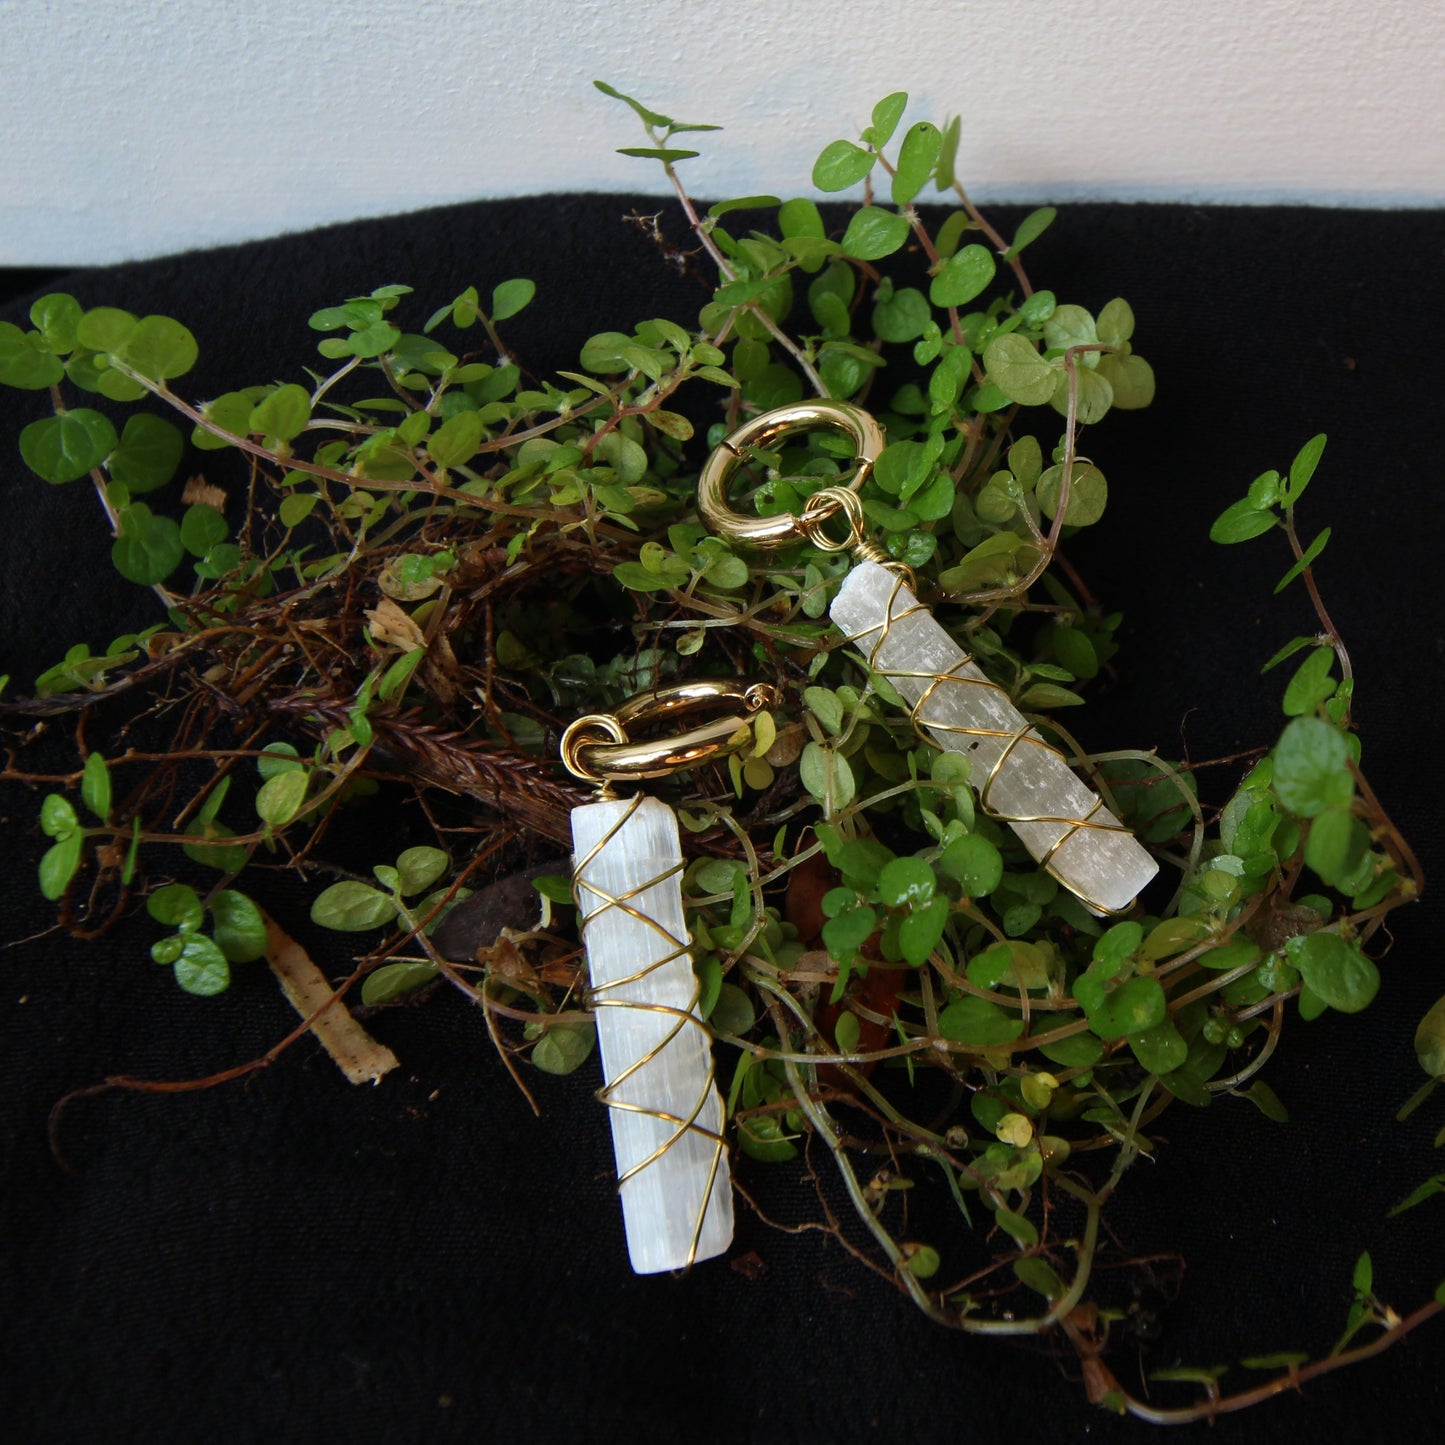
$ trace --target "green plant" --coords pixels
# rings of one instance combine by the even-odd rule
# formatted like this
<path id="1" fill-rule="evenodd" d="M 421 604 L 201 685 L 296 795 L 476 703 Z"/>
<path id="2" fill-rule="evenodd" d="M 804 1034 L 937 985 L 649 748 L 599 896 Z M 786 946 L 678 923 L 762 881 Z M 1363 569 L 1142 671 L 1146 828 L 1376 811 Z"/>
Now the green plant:
<path id="1" fill-rule="evenodd" d="M 889 442 L 861 496 L 868 523 L 986 670 L 1029 713 L 1076 706 L 1116 652 L 1119 617 L 1096 602 L 1059 554 L 1062 542 L 1107 517 L 1107 475 L 1079 452 L 1080 429 L 1154 396 L 1129 305 L 1116 297 L 1095 313 L 1031 285 L 1022 255 L 1056 217 L 1044 207 L 1005 238 L 978 212 L 953 174 L 958 124 L 901 126 L 906 96 L 885 97 L 858 140 L 827 145 L 813 173 L 824 192 L 866 182 L 865 203 L 836 225 L 808 198 L 743 197 L 700 211 L 679 178 L 685 125 L 602 86 L 637 112 L 649 142 L 630 153 L 661 164 L 717 276 L 693 329 L 661 317 L 589 338 L 574 370 L 530 378 L 507 349 L 504 324 L 535 299 L 524 277 L 471 288 L 426 315 L 403 285 L 385 285 L 314 313 L 322 370 L 193 402 L 178 387 L 198 352 L 181 323 L 47 296 L 31 310 L 32 331 L 0 326 L 0 383 L 50 395 L 51 410 L 22 433 L 24 461 L 53 486 L 89 483 L 112 530 L 118 571 L 157 592 L 167 619 L 94 655 L 79 643 L 9 713 L 91 715 L 105 699 L 186 699 L 184 745 L 89 754 L 76 780 L 94 827 L 58 792 L 41 803 L 41 886 L 73 928 L 101 929 L 124 912 L 138 879 L 165 935 L 152 950 L 192 992 L 219 992 L 233 964 L 267 955 L 309 1021 L 345 1013 L 299 950 L 233 882 L 281 859 L 319 884 L 310 917 L 319 928 L 381 935 L 356 965 L 363 1001 L 379 1006 L 441 978 L 477 1000 L 502 1056 L 566 1073 L 591 1053 L 565 884 L 539 884 L 556 920 L 451 956 L 436 926 L 468 908 L 467 885 L 524 830 L 562 841 L 576 792 L 553 763 L 565 722 L 672 676 L 766 673 L 782 700 L 754 720 L 751 746 L 679 805 L 695 854 L 685 879 L 704 1014 L 721 1043 L 738 1047 L 726 1098 L 740 1153 L 761 1165 L 787 1163 L 809 1142 L 828 1151 L 855 1217 L 829 1227 L 940 1323 L 981 1334 L 1058 1334 L 1078 1352 L 1096 1402 L 1159 1420 L 1212 1416 L 1344 1363 L 1433 1315 L 1440 1297 L 1402 1319 L 1378 1300 L 1363 1262 L 1344 1339 L 1321 1359 L 1246 1359 L 1271 1379 L 1226 1397 L 1212 1371 L 1175 1372 L 1202 1397 L 1172 1410 L 1136 1398 L 1102 1362 L 1114 1314 L 1092 1296 L 1102 1214 L 1167 1107 L 1243 1093 L 1273 1118 L 1283 1107 L 1259 1077 L 1290 1016 L 1366 1008 L 1379 981 L 1369 949 L 1391 908 L 1419 894 L 1419 868 L 1360 771 L 1350 658 L 1315 585 L 1328 527 L 1303 546 L 1295 513 L 1325 445 L 1314 437 L 1282 475 L 1267 471 L 1214 525 L 1221 543 L 1281 532 L 1320 623 L 1265 666 L 1303 653 L 1283 693 L 1287 725 L 1217 812 L 1200 803 L 1194 770 L 1140 751 L 1086 759 L 1057 720 L 1040 719 L 1177 878 L 1125 921 L 1098 920 L 977 807 L 964 759 L 921 745 L 896 692 L 838 647 L 825 611 L 849 564 L 805 543 L 766 557 L 741 555 L 698 523 L 692 497 L 700 455 L 748 413 L 816 394 L 866 403 L 885 423 Z M 359 793 L 385 786 L 423 798 L 437 835 L 364 874 L 348 874 L 335 821 Z M 795 511 L 849 464 L 823 435 L 768 457 L 751 495 L 758 512 Z M 963 1243 L 907 1237 L 894 1206 L 913 1174 L 859 1175 L 860 1146 L 877 1147 L 949 1191 Z M 164 502 L 188 442 L 245 472 L 254 506 L 233 526 L 220 491 Z M 942 1126 L 914 1119 L 916 1079 L 941 1073 L 967 1102 Z M 471 862 L 444 882 L 470 819 L 438 793 L 483 799 L 491 823 Z M 354 1031 L 341 1047 L 368 1059 L 353 1077 L 376 1077 L 390 1056 Z M 1439 1007 L 1421 1028 L 1426 1071 L 1442 1073 Z M 117 423 L 75 395 L 148 406 Z M 915 204 L 930 189 L 949 209 L 933 218 Z"/>

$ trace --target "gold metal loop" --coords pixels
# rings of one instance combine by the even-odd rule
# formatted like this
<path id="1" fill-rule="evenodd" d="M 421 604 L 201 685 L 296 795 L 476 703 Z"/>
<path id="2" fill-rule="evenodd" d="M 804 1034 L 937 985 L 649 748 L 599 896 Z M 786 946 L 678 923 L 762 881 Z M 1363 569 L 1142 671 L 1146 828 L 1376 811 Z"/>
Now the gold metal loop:
<path id="1" fill-rule="evenodd" d="M 796 519 L 799 531 L 814 546 L 820 550 L 829 552 L 849 550 L 856 547 L 863 538 L 864 513 L 861 500 L 854 491 L 839 487 L 826 487 L 811 495 L 803 512 Z M 832 539 L 823 531 L 822 524 L 841 512 L 845 515 L 849 530 L 848 536 L 841 540 Z"/>
<path id="2" fill-rule="evenodd" d="M 705 463 L 698 481 L 698 510 L 707 526 L 717 535 L 753 548 L 775 548 L 810 538 L 807 530 L 837 511 L 837 506 L 819 516 L 811 501 L 804 518 L 789 514 L 767 517 L 746 516 L 734 510 L 728 500 L 728 485 L 749 449 L 769 448 L 790 435 L 824 427 L 844 432 L 853 442 L 856 458 L 853 472 L 845 487 L 825 488 L 824 493 L 855 492 L 863 485 L 886 442 L 877 420 L 860 407 L 841 401 L 811 401 L 777 408 L 747 420 L 717 446 Z"/>
<path id="3" fill-rule="evenodd" d="M 741 749 L 750 742 L 749 716 L 776 701 L 776 692 L 769 684 L 751 684 L 729 679 L 702 679 L 663 688 L 628 699 L 611 715 L 588 715 L 576 720 L 564 733 L 560 749 L 563 763 L 577 777 L 601 783 L 660 777 L 691 768 Z M 633 724 L 648 732 L 704 706 L 719 703 L 733 703 L 742 709 L 685 731 L 636 740 L 629 733 Z M 605 743 L 596 736 L 603 731 L 613 740 Z"/>
<path id="4" fill-rule="evenodd" d="M 579 717 L 564 731 L 559 747 L 560 756 L 565 767 L 576 777 L 594 783 L 605 782 L 604 776 L 594 770 L 579 757 L 579 749 L 587 745 L 595 745 L 597 741 L 595 734 L 600 731 L 613 739 L 614 743 L 623 744 L 627 743 L 627 734 L 615 715 L 591 714 Z"/>

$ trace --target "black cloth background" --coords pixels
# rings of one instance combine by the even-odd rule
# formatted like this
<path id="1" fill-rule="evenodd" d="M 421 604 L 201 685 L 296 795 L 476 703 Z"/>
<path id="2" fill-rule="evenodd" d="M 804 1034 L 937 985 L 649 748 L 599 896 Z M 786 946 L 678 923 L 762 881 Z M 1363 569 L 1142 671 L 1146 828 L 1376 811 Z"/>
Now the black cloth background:
<path id="1" fill-rule="evenodd" d="M 538 1121 L 508 1081 L 474 1012 L 450 995 L 372 1022 L 404 1066 L 376 1088 L 351 1088 L 308 1039 L 246 1082 L 180 1096 L 109 1095 L 75 1105 L 63 1125 L 72 1178 L 47 1153 L 46 1113 L 62 1094 L 112 1074 L 191 1078 L 256 1057 L 294 1024 L 264 967 L 214 1001 L 188 998 L 145 954 L 154 931 L 142 915 L 96 945 L 53 933 L 35 883 L 37 793 L 0 790 L 0 1098 L 0 1421 L 12 1441 L 588 1439 L 1012 1441 L 1140 1440 L 1148 1427 L 1100 1414 L 1045 1352 L 945 1332 L 816 1234 L 784 1235 L 742 1210 L 733 1256 L 758 1255 L 760 1278 L 712 1261 L 682 1280 L 629 1275 L 605 1127 L 591 1075 L 533 1080 L 546 1114 Z M 1069 552 L 1096 591 L 1127 614 L 1118 674 L 1077 723 L 1085 743 L 1210 758 L 1273 739 L 1286 669 L 1260 679 L 1261 662 L 1310 620 L 1302 590 L 1269 595 L 1289 560 L 1273 537 L 1225 550 L 1207 541 L 1210 519 L 1319 429 L 1331 442 L 1301 511 L 1303 529 L 1336 528 L 1317 574 L 1356 663 L 1365 770 L 1440 887 L 1442 597 L 1438 552 L 1445 512 L 1438 443 L 1444 216 L 1432 213 L 1075 205 L 1029 253 L 1035 280 L 1095 310 L 1115 294 L 1130 299 L 1160 393 L 1148 412 L 1108 417 L 1086 444 L 1111 479 L 1110 517 Z M 1385 1210 L 1441 1164 L 1429 1141 L 1445 1120 L 1438 1098 L 1403 1126 L 1392 1116 L 1421 1080 L 1410 1044 L 1416 1019 L 1444 987 L 1435 893 L 1398 915 L 1380 998 L 1364 1016 L 1293 1023 L 1266 1076 L 1293 1112 L 1283 1128 L 1238 1099 L 1168 1114 L 1161 1156 L 1130 1171 L 1111 1219 L 1130 1251 L 1182 1250 L 1190 1268 L 1144 1365 L 1216 1364 L 1282 1348 L 1327 1349 L 1343 1324 L 1354 1254 L 1369 1246 L 1379 1293 L 1404 1312 L 1445 1279 L 1440 1199 L 1387 1223 Z M 296 378 L 316 339 L 305 319 L 314 308 L 395 280 L 414 285 L 421 316 L 468 285 L 532 275 L 540 296 L 508 329 L 520 357 L 537 372 L 572 365 L 586 335 L 660 314 L 692 324 L 704 293 L 621 217 L 658 201 L 577 196 L 470 205 L 60 278 L 83 302 L 179 316 L 199 337 L 201 362 L 178 386 L 196 399 L 267 378 Z M 21 692 L 76 639 L 96 646 L 155 619 L 151 597 L 114 576 L 103 521 L 83 488 L 50 488 L 23 470 L 14 439 L 45 399 L 0 394 L 1 667 Z M 1234 1442 L 1296 1429 L 1318 1439 L 1438 1439 L 1445 1329 L 1437 1323 L 1379 1359 L 1242 1416 L 1174 1436 Z M 808 1186 L 792 1171 L 743 1162 L 742 1179 L 788 1217 L 805 1213 Z M 382 808 L 359 817 L 381 858 L 399 826 Z M 1126 1341 L 1110 1362 L 1136 1388 L 1141 1361 Z M 300 907 L 281 899 L 280 919 L 305 932 Z M 1227 768 L 1204 782 L 1221 799 L 1235 774 Z M 683 244 L 681 217 L 667 207 L 662 224 Z M 0 309 L 20 321 L 34 290 Z"/>

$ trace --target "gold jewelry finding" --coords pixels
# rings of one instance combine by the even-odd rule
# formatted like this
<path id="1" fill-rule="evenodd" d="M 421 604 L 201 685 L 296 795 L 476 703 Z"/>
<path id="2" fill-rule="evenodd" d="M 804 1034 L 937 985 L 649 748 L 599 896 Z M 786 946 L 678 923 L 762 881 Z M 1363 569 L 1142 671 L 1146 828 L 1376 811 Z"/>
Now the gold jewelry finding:
<path id="1" fill-rule="evenodd" d="M 811 401 L 777 408 L 750 419 L 729 435 L 708 457 L 698 480 L 698 510 L 705 524 L 717 535 L 753 548 L 776 548 L 805 539 L 833 551 L 852 547 L 861 528 L 861 507 L 856 518 L 839 494 L 852 495 L 863 485 L 886 442 L 880 424 L 862 408 L 840 401 Z M 853 440 L 856 458 L 852 474 L 843 487 L 828 487 L 813 495 L 802 517 L 786 514 L 770 517 L 746 516 L 732 509 L 727 496 L 729 483 L 748 450 L 773 446 L 788 435 L 820 428 L 840 430 Z M 818 542 L 821 524 L 841 509 L 846 511 L 855 538 L 840 544 Z"/>
<path id="2" fill-rule="evenodd" d="M 703 679 L 674 685 L 639 695 L 621 704 L 614 714 L 593 714 L 580 717 L 565 730 L 560 745 L 561 761 L 574 776 L 598 784 L 666 776 L 737 751 L 748 744 L 751 735 L 746 730 L 750 715 L 775 702 L 776 692 L 769 684 L 749 684 L 729 679 Z M 743 709 L 693 728 L 661 737 L 632 740 L 627 725 L 638 724 L 644 732 L 711 703 L 732 702 Z"/>

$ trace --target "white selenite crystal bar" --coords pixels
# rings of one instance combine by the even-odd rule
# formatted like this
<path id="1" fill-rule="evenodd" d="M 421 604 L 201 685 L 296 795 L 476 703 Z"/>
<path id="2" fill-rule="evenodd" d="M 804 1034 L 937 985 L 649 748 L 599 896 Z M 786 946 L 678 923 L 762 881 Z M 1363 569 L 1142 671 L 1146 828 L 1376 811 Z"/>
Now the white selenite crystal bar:
<path id="1" fill-rule="evenodd" d="M 681 853 L 677 819 L 670 807 L 655 798 L 643 798 L 615 835 L 580 869 L 578 883 L 590 980 L 596 997 L 597 1030 L 604 1075 L 608 1088 L 640 1059 L 648 1059 L 610 1095 L 613 1102 L 689 1120 L 705 1089 L 707 1093 L 695 1125 L 720 1135 L 723 1105 L 716 1086 L 709 1084 L 711 1040 L 704 1027 L 684 1023 L 669 1043 L 662 1042 L 679 1025 L 678 1015 L 616 1005 L 625 1002 L 688 1009 L 696 987 L 688 951 L 627 983 L 621 983 L 671 955 L 686 938 L 680 879 Z M 639 1275 L 681 1268 L 687 1264 L 710 1176 L 713 1182 L 693 1259 L 713 1258 L 729 1247 L 733 1232 L 733 1205 L 726 1149 L 713 1167 L 718 1145 L 708 1135 L 689 1128 L 660 1154 L 623 1182 L 620 1189 L 631 1264 Z M 619 1178 L 643 1163 L 676 1133 L 677 1124 L 631 1108 L 611 1107 L 609 1111 Z M 625 799 L 578 806 L 571 814 L 575 861 L 585 860 L 634 805 Z M 658 922 L 677 943 L 647 923 L 606 902 L 606 897 L 621 898 L 671 870 L 678 871 L 627 899 L 627 906 Z"/>
<path id="2" fill-rule="evenodd" d="M 918 609 L 915 596 L 892 571 L 875 562 L 861 562 L 850 571 L 830 609 L 831 619 L 867 659 L 878 648 L 873 664 L 913 707 L 933 687 L 918 716 L 941 747 L 962 753 L 971 760 L 973 787 L 981 789 L 1025 720 L 1000 690 L 967 682 L 931 683 L 936 673 L 987 684 L 986 676 L 926 609 Z M 989 811 L 1005 817 L 1033 856 L 1040 860 L 1070 830 L 1067 823 L 1014 821 L 1017 817 L 1091 819 L 1112 828 L 1079 828 L 1058 847 L 1049 862 L 1056 877 L 1084 900 L 1109 912 L 1126 910 L 1159 866 L 1128 830 L 1118 830 L 1118 820 L 1056 752 L 1023 740 L 1011 749 L 988 790 Z M 949 729 L 981 729 L 1004 736 L 974 736 Z M 890 616 L 892 623 L 879 646 L 880 632 Z"/>

